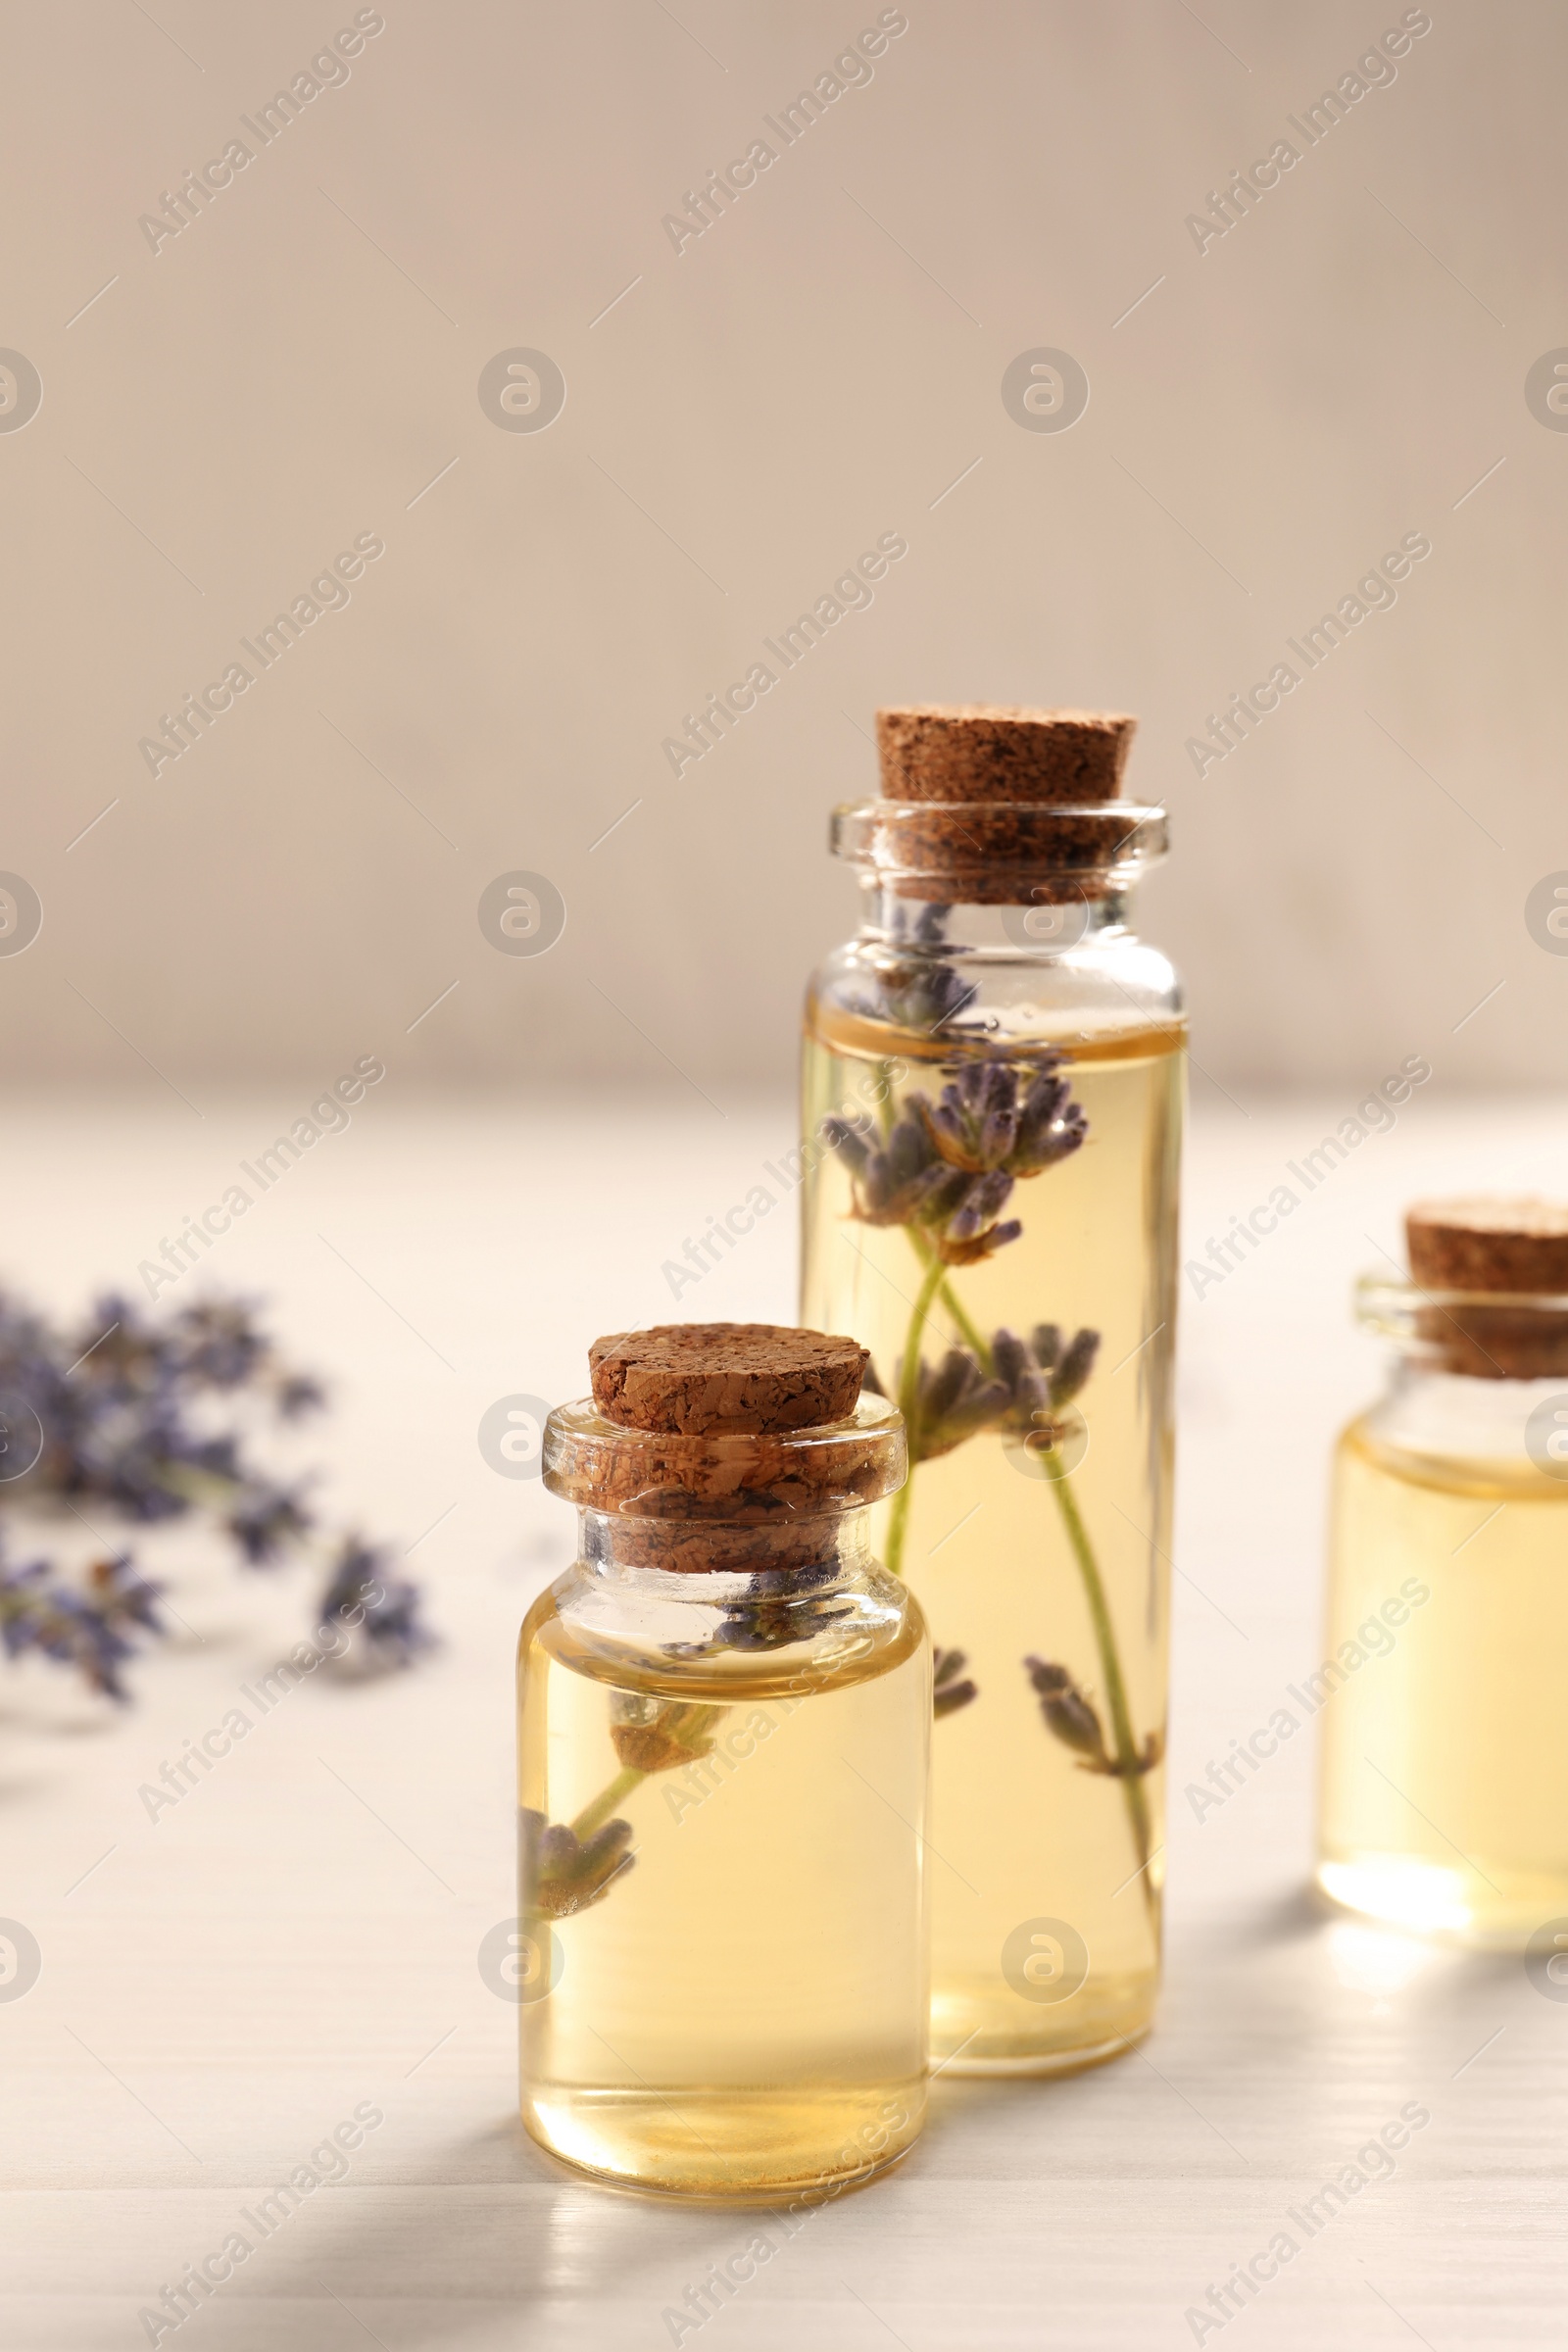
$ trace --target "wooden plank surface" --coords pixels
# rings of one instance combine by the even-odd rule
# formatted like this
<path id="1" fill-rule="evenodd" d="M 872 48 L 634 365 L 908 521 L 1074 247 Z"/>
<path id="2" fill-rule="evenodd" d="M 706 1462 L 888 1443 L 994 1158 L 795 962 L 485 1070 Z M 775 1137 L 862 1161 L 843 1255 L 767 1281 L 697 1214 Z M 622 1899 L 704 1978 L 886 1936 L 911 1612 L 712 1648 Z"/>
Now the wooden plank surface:
<path id="1" fill-rule="evenodd" d="M 446 1646 L 427 1666 L 369 1688 L 312 1680 L 286 1695 L 200 1787 L 152 1820 L 136 1792 L 308 1624 L 308 1578 L 237 1572 L 201 1540 L 144 1546 L 185 1623 L 134 1671 L 136 1706 L 111 1717 L 35 1664 L 0 1676 L 0 1910 L 38 1936 L 44 1970 L 24 1998 L 0 2002 L 1 2340 L 18 2352 L 91 2352 L 149 2340 L 137 2314 L 359 2108 L 381 2116 L 349 2158 L 168 2341 L 217 2352 L 627 2347 L 695 2341 L 742 2352 L 950 2346 L 1134 2352 L 1199 2340 L 1188 2312 L 1284 2228 L 1300 2250 L 1204 2343 L 1496 2348 L 1563 2340 L 1568 2006 L 1541 1998 L 1516 1958 L 1468 1956 L 1330 1917 L 1307 1896 L 1312 1755 L 1303 1738 L 1200 1824 L 1180 1793 L 1317 1658 L 1324 1471 L 1331 1433 L 1380 1377 L 1376 1349 L 1349 1329 L 1348 1276 L 1396 1245 L 1396 1205 L 1412 1192 L 1488 1182 L 1568 1189 L 1563 1120 L 1541 1108 L 1418 1102 L 1184 1317 L 1168 1984 L 1156 2034 L 1141 2054 L 1057 2084 L 939 2082 L 927 2136 L 902 2170 L 799 2228 L 595 2189 L 532 2151 L 514 2121 L 514 2013 L 479 1979 L 478 1941 L 512 1908 L 511 1648 L 525 1600 L 570 1552 L 569 1515 L 532 1484 L 496 1477 L 475 1443 L 480 1414 L 500 1396 L 579 1393 L 592 1335 L 671 1314 L 789 1317 L 796 1237 L 788 1201 L 676 1307 L 660 1268 L 791 1139 L 787 1103 L 705 1108 L 400 1101 L 391 1082 L 240 1222 L 210 1260 L 214 1280 L 269 1294 L 295 1352 L 335 1377 L 338 1410 L 299 1450 L 332 1463 L 327 1509 L 413 1551 Z M 12 1103 L 7 1112 L 7 1274 L 57 1307 L 118 1280 L 299 1109 L 277 1093 L 208 1105 Z M 1327 1098 L 1200 1116 L 1192 1154 L 1188 1250 L 1197 1253 L 1351 1106 Z M 1287 2219 L 1410 2101 L 1430 2114 L 1396 2165 L 1312 2236 Z M 778 2242 L 758 2275 L 697 2331 L 662 2316 L 761 2227 Z"/>

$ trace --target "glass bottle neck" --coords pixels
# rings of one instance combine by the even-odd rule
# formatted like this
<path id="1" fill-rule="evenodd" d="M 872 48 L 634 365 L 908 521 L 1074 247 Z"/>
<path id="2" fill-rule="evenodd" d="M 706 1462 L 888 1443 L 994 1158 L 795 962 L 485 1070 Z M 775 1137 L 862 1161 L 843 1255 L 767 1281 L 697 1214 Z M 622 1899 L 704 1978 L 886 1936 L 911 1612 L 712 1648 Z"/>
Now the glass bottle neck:
<path id="1" fill-rule="evenodd" d="M 1007 905 L 952 903 L 909 898 L 868 874 L 861 881 L 860 938 L 865 942 L 904 953 L 1017 955 L 1021 953 L 1048 956 L 1133 936 L 1132 889 L 1099 887 L 1091 897 L 1070 874 L 1036 884 L 1036 896 L 1026 904 Z"/>
<path id="2" fill-rule="evenodd" d="M 816 1515 L 792 1517 L 786 1528 L 718 1519 L 651 1518 L 579 1507 L 580 1559 L 596 1572 L 670 1600 L 691 1599 L 707 1604 L 767 1592 L 785 1598 L 850 1578 L 862 1578 L 874 1565 L 869 1545 L 869 1508 L 856 1507 Z"/>
<path id="3" fill-rule="evenodd" d="M 1550 1450 L 1556 1432 L 1555 1406 L 1568 1404 L 1560 1373 L 1535 1378 L 1481 1377 L 1446 1369 L 1423 1357 L 1399 1356 L 1387 1391 L 1368 1416 L 1368 1425 L 1383 1444 L 1423 1455 L 1526 1460 Z M 1568 1411 L 1562 1412 L 1563 1425 L 1568 1429 Z"/>

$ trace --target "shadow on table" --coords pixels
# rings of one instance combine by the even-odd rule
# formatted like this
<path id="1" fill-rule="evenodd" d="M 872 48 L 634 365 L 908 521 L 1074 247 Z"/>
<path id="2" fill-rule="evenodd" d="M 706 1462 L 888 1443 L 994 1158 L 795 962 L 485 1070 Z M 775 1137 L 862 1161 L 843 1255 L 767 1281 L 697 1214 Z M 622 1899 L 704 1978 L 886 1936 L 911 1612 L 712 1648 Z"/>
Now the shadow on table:
<path id="1" fill-rule="evenodd" d="M 1467 2075 L 1510 2024 L 1529 2024 L 1539 2007 L 1517 1953 L 1473 1952 L 1360 1921 L 1300 1888 L 1269 1890 L 1176 1932 L 1161 2011 L 1143 2055 L 1050 2079 L 939 2079 L 928 2132 L 894 2174 L 834 2202 L 857 2209 L 866 2243 L 930 2230 L 933 2187 L 955 2178 L 1010 2192 L 1020 2179 L 1048 2183 L 1143 2175 L 1151 2149 L 1170 2144 L 1185 2167 L 1220 2180 L 1254 2162 L 1330 2169 L 1347 2132 L 1337 2085 L 1394 2077 L 1424 2091 Z M 341 2203 L 296 2245 L 280 2237 L 265 2290 L 311 2306 L 310 2329 L 352 2318 L 390 2352 L 461 2352 L 526 2341 L 538 2352 L 594 2341 L 662 2342 L 710 2274 L 766 2230 L 779 2256 L 738 2299 L 751 2312 L 802 2291 L 797 2265 L 831 2281 L 841 2236 L 831 2223 L 784 2233 L 768 2209 L 668 2198 L 594 2183 L 549 2158 L 508 2114 L 488 2126 L 425 2145 L 402 2182 Z M 342 2345 L 342 2331 L 297 2336 L 296 2352 Z"/>
<path id="2" fill-rule="evenodd" d="M 268 2283 L 271 2292 L 345 2310 L 391 2352 L 448 2352 L 475 2338 L 519 2343 L 518 2322 L 535 2323 L 526 2340 L 541 2348 L 557 2339 L 538 2330 L 553 2316 L 562 2340 L 574 2342 L 590 2308 L 605 2328 L 635 2328 L 637 2342 L 667 2340 L 666 2308 L 679 2316 L 687 2293 L 764 2230 L 783 2255 L 789 2238 L 766 2207 L 673 2198 L 594 2182 L 556 2163 L 530 2139 L 514 2117 L 428 2152 L 425 2181 L 377 2190 L 372 2203 L 289 2252 L 289 2275 L 274 2271 Z M 877 2190 L 874 2181 L 834 2201 L 840 2208 Z"/>

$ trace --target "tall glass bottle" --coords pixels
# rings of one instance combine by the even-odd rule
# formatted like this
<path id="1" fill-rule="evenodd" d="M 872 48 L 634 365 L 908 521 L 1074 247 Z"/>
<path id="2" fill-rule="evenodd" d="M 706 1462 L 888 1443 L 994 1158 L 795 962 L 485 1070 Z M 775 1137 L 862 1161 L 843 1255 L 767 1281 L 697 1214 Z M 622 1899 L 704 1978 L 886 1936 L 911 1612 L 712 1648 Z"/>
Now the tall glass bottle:
<path id="1" fill-rule="evenodd" d="M 527 1612 L 518 1654 L 522 2118 L 531 2133 L 556 2154 L 608 2180 L 708 2196 L 831 2195 L 904 2154 L 924 2121 L 928 1990 L 924 1832 L 931 1722 L 931 1654 L 917 1604 L 869 1552 L 870 1506 L 902 1484 L 906 1454 L 897 1410 L 859 1390 L 861 1351 L 850 1348 L 851 1383 L 831 1424 L 758 1428 L 756 1420 L 667 1418 L 658 1427 L 627 1426 L 590 1399 L 553 1412 L 545 1436 L 545 1484 L 580 1511 L 580 1555 Z M 728 1347 L 772 1327 L 678 1326 L 630 1339 Z"/>
<path id="2" fill-rule="evenodd" d="M 1115 2055 L 1149 2028 L 1159 1975 L 1177 1201 L 1184 1029 L 1172 966 L 1132 931 L 1131 889 L 1166 845 L 1163 812 L 1115 800 L 1133 721 L 1074 713 L 881 711 L 885 800 L 837 811 L 832 845 L 861 875 L 861 930 L 813 976 L 806 1011 L 804 1318 L 859 1338 L 908 1425 L 911 1481 L 884 1509 L 879 1542 L 886 1563 L 915 1587 L 938 1644 L 932 1837 L 933 2056 L 965 2071 L 1052 2072 Z"/>
<path id="3" fill-rule="evenodd" d="M 1324 1657 L 1298 1693 L 1322 1720 L 1318 1884 L 1341 1904 L 1391 1924 L 1483 1945 L 1517 1947 L 1549 1929 L 1540 1963 L 1555 1998 L 1568 1992 L 1568 1208 L 1536 1200 L 1473 1200 L 1420 1205 L 1406 1219 L 1413 1280 L 1367 1277 L 1358 1288 L 1360 1320 L 1397 1348 L 1387 1393 L 1344 1431 L 1336 1461 L 1328 1626 Z"/>

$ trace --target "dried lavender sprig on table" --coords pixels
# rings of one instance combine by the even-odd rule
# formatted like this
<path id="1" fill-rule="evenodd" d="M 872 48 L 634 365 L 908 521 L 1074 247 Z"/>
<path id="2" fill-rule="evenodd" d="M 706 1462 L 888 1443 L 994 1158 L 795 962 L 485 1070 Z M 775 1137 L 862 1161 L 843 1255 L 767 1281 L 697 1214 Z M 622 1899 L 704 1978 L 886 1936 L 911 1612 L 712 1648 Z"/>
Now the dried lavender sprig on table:
<path id="1" fill-rule="evenodd" d="M 165 1631 L 155 1605 L 164 1588 L 141 1579 L 125 1554 L 94 1562 L 84 1592 L 61 1581 L 48 1562 L 40 1559 L 13 1568 L 0 1557 L 0 1645 L 11 1659 L 31 1650 L 79 1669 L 92 1690 L 120 1701 L 128 1697 L 120 1669 L 137 1651 L 129 1630 L 138 1628 L 156 1635 Z"/>
<path id="2" fill-rule="evenodd" d="M 270 1566 L 318 1539 L 307 1480 L 281 1481 L 251 1458 L 248 1434 L 233 1418 L 242 1404 L 257 1404 L 277 1423 L 290 1424 L 324 1403 L 319 1383 L 287 1367 L 246 1299 L 207 1298 L 156 1321 L 117 1293 L 102 1296 L 82 1327 L 61 1329 L 11 1294 L 0 1291 L 0 1432 L 10 1475 L 0 1478 L 0 1510 L 38 1514 L 62 1507 L 85 1526 L 102 1514 L 151 1526 L 208 1513 L 250 1566 Z M 152 1603 L 160 1589 L 140 1579 L 126 1554 L 99 1560 L 80 1590 L 43 1559 L 0 1574 L 0 1643 L 12 1657 L 31 1650 L 81 1670 L 92 1688 L 118 1699 L 127 1695 L 120 1669 L 136 1650 L 132 1633 L 164 1631 Z M 388 1553 L 345 1536 L 328 1554 L 328 1582 L 315 1622 L 342 1624 L 358 1634 L 361 1662 L 372 1667 L 406 1664 L 433 1643 L 419 1620 L 417 1588 L 391 1575 Z"/>
<path id="3" fill-rule="evenodd" d="M 417 1587 L 394 1573 L 390 1546 L 371 1546 L 353 1534 L 343 1538 L 321 1604 L 319 1621 L 323 1628 L 338 1623 L 360 1632 L 363 1663 L 371 1670 L 406 1666 L 437 1646 L 436 1638 L 420 1619 L 421 1596 Z"/>

